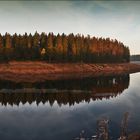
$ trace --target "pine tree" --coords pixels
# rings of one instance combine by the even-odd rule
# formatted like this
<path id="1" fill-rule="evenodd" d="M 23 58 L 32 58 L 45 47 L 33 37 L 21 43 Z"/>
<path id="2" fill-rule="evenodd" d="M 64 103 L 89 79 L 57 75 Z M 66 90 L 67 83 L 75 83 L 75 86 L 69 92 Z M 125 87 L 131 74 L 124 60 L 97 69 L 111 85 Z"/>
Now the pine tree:
<path id="1" fill-rule="evenodd" d="M 11 48 L 12 44 L 12 42 L 10 34 L 6 33 L 5 36 L 5 47 L 7 48 Z"/>
<path id="2" fill-rule="evenodd" d="M 0 48 L 3 48 L 3 38 L 1 34 L 0 35 Z"/>
<path id="3" fill-rule="evenodd" d="M 36 47 L 40 47 L 40 35 L 36 32 L 38 31 L 36 31 L 33 37 L 33 46 Z"/>

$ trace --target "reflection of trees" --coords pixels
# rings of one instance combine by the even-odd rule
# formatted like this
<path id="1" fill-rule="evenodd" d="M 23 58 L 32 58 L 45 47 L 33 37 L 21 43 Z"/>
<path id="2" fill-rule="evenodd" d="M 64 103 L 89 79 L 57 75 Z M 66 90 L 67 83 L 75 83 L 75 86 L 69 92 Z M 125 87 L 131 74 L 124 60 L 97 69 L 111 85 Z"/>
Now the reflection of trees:
<path id="1" fill-rule="evenodd" d="M 79 103 L 83 101 L 88 102 L 96 100 L 101 100 L 104 98 L 108 99 L 112 97 L 116 97 L 117 95 L 122 93 L 124 89 L 128 88 L 129 84 L 129 75 L 121 75 L 119 76 L 98 77 L 97 77 L 78 80 L 60 81 L 47 81 L 44 83 L 36 83 L 32 84 L 28 83 L 17 83 L 19 84 L 9 82 L 7 81 L 1 81 L 0 84 L 0 101 L 2 105 L 8 105 L 6 104 L 15 105 L 19 105 L 20 101 L 23 105 L 24 104 L 28 102 L 30 104 L 35 101 L 37 105 L 42 102 L 43 104 L 49 101 L 50 105 L 53 105 L 55 101 L 61 106 L 63 104 L 69 104 L 70 106 L 76 104 L 74 103 Z"/>

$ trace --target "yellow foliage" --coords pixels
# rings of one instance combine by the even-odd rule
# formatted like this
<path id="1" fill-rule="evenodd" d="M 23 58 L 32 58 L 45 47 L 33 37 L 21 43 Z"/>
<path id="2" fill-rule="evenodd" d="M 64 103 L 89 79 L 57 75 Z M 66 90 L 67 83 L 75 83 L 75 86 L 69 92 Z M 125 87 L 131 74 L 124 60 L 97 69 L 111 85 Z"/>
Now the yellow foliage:
<path id="1" fill-rule="evenodd" d="M 41 51 L 41 55 L 44 55 L 46 53 L 46 49 L 44 47 Z"/>

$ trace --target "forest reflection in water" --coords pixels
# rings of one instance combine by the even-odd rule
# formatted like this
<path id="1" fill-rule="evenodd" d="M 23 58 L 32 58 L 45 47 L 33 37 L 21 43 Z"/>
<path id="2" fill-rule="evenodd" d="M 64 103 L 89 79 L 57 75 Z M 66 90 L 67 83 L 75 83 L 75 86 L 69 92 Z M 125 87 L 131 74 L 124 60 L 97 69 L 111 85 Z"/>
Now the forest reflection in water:
<path id="1" fill-rule="evenodd" d="M 115 97 L 120 94 L 126 89 L 129 87 L 129 74 L 124 74 L 126 75 L 103 76 L 90 78 L 75 80 L 66 80 L 48 81 L 41 83 L 15 83 L 8 81 L 0 81 L 0 101 L 1 105 L 5 105 L 6 106 L 8 104 L 12 106 L 13 105 L 17 105 L 17 107 L 20 103 L 24 104 L 27 103 L 31 104 L 35 102 L 37 106 L 39 103 L 43 103 L 44 105 L 47 101 L 52 106 L 56 101 L 59 106 L 68 104 L 70 106 L 74 105 L 75 103 L 79 103 L 83 101 L 88 102 L 96 100 L 101 100 L 104 98 L 108 99 L 112 97 Z"/>

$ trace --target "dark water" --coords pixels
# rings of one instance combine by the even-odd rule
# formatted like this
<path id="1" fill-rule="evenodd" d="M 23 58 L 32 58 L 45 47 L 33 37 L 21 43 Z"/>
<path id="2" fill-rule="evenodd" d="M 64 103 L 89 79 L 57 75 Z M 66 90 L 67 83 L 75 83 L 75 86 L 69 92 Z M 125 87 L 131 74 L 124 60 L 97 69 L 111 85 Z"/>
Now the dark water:
<path id="1" fill-rule="evenodd" d="M 43 83 L 36 83 L 32 84 L 26 83 L 14 83 L 7 81 L 0 81 L 0 139 L 3 140 L 71 140 L 79 135 L 80 131 L 85 129 L 85 134 L 88 138 L 96 133 L 96 123 L 99 118 L 106 117 L 110 120 L 109 129 L 109 133 L 113 140 L 119 137 L 120 133 L 120 125 L 124 112 L 129 112 L 128 129 L 128 133 L 136 131 L 140 131 L 140 121 L 139 123 L 140 115 L 139 111 L 140 109 L 140 72 L 135 74 L 103 77 L 97 77 L 77 80 L 61 81 L 47 81 Z"/>

